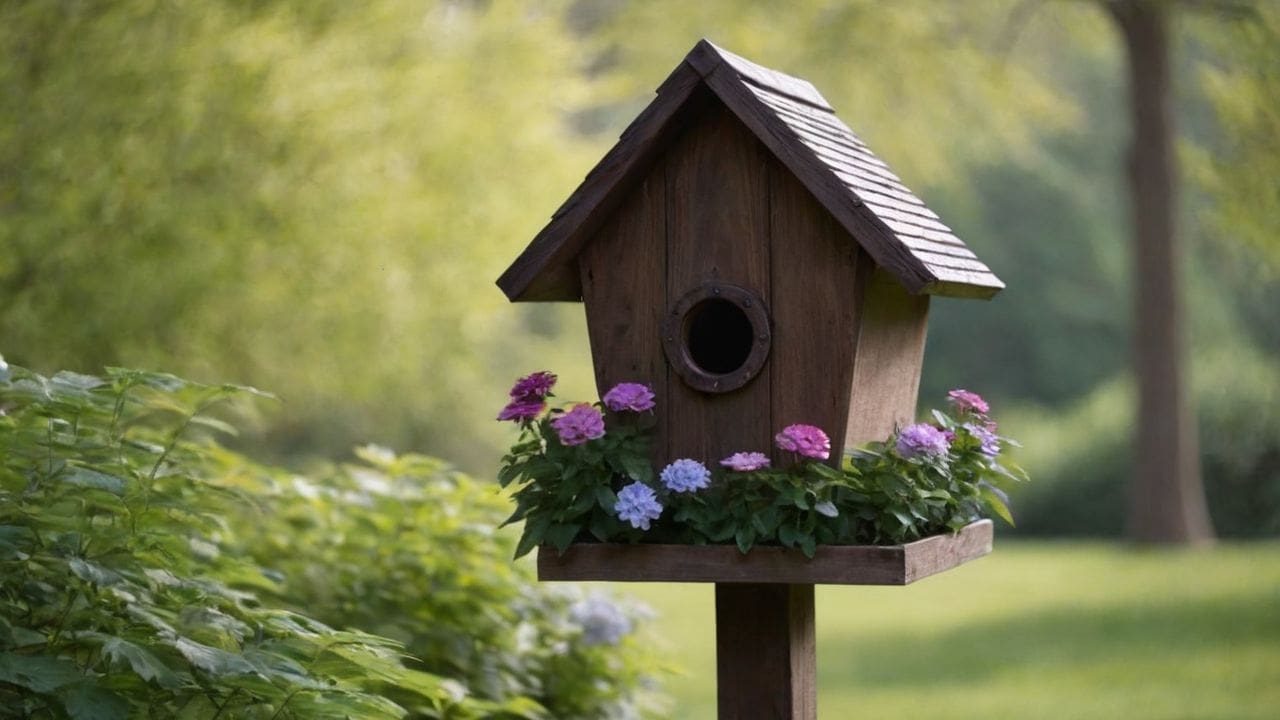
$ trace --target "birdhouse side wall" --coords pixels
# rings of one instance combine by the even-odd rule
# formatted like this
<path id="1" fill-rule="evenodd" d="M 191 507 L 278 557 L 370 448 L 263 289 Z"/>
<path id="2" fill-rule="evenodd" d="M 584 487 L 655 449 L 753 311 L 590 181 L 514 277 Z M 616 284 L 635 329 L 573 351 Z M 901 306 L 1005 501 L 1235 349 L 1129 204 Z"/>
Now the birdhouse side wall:
<path id="1" fill-rule="evenodd" d="M 845 444 L 850 447 L 885 439 L 894 429 L 911 423 L 915 415 L 926 337 L 929 296 L 910 294 L 882 268 L 875 268 L 868 284 L 854 362 Z"/>

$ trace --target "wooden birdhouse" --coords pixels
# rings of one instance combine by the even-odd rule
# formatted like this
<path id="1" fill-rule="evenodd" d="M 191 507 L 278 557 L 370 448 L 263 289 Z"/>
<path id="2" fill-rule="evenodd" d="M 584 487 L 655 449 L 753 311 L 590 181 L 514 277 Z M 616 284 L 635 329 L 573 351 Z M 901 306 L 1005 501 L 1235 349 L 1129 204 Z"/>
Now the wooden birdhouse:
<path id="1" fill-rule="evenodd" d="M 497 283 L 512 301 L 581 301 L 585 304 L 597 386 L 601 392 L 621 381 L 651 384 L 665 413 L 657 423 L 655 462 L 682 457 L 715 459 L 739 450 L 767 450 L 774 432 L 791 423 L 817 424 L 832 437 L 832 460 L 837 463 L 844 446 L 884 438 L 914 415 L 924 348 L 929 295 L 990 298 L 1004 285 L 836 115 L 824 97 L 809 83 L 757 65 L 702 40 L 658 89 L 655 97 Z"/>
<path id="2" fill-rule="evenodd" d="M 1004 285 L 842 121 L 812 84 L 754 64 L 701 40 L 657 91 L 657 95 L 497 283 L 512 301 L 584 301 L 597 384 L 601 393 L 620 382 L 648 383 L 657 395 L 654 459 L 658 467 L 680 457 L 712 461 L 738 451 L 767 451 L 778 429 L 794 423 L 817 425 L 832 438 L 831 463 L 839 463 L 845 445 L 884 439 L 915 415 L 930 295 L 990 298 Z M 539 551 L 540 579 L 715 582 L 716 602 L 717 636 L 720 717 L 814 719 L 813 583 L 905 584 L 991 552 L 991 522 L 979 520 L 954 535 L 937 535 L 901 546 L 819 546 L 812 560 L 780 547 L 756 547 L 744 556 L 733 546 L 576 544 L 565 552 Z"/>

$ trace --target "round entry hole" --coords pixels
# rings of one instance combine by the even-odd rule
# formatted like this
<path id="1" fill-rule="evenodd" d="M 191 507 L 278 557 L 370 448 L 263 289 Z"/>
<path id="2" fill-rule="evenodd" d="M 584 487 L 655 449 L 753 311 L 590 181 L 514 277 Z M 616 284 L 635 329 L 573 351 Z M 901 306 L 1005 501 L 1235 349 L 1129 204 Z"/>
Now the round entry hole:
<path id="1" fill-rule="evenodd" d="M 700 370 L 712 375 L 722 375 L 732 373 L 742 367 L 751 355 L 754 343 L 754 335 L 751 321 L 740 307 L 727 300 L 716 298 L 705 300 L 692 307 L 686 317 L 685 341 L 689 358 Z"/>

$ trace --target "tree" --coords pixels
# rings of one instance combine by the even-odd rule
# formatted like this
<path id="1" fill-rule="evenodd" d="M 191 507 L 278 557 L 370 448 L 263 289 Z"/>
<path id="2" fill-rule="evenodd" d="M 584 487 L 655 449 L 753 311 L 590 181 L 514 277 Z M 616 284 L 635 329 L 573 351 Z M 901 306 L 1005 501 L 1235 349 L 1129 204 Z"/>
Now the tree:
<path id="1" fill-rule="evenodd" d="M 1187 384 L 1187 347 L 1179 267 L 1181 251 L 1176 228 L 1177 190 L 1169 35 L 1169 4 L 1160 0 L 1114 0 L 1105 4 L 1119 30 L 1126 50 L 1132 131 L 1128 163 L 1133 248 L 1134 320 L 1134 367 L 1138 389 L 1138 421 L 1135 432 L 1136 460 L 1130 487 L 1129 531 L 1136 542 L 1178 544 L 1207 542 L 1214 537 L 1201 478 L 1193 402 Z"/>

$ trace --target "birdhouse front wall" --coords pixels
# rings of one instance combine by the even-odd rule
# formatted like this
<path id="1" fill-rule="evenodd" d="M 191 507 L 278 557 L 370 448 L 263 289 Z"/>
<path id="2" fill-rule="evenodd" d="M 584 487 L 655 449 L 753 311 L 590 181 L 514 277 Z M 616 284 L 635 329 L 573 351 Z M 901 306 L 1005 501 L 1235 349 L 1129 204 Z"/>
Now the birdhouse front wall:
<path id="1" fill-rule="evenodd" d="M 711 463 L 736 451 L 771 451 L 773 434 L 790 423 L 809 423 L 823 428 L 833 440 L 832 463 L 838 462 L 851 415 L 850 398 L 862 392 L 854 383 L 859 376 L 870 394 L 884 395 L 874 384 L 905 379 L 877 369 L 902 350 L 886 349 L 858 376 L 859 332 L 863 319 L 896 318 L 895 311 L 864 312 L 864 295 L 875 273 L 872 261 L 798 180 L 722 105 L 708 100 L 686 115 L 676 134 L 585 245 L 577 259 L 599 392 L 619 382 L 646 382 L 654 388 L 660 407 L 653 455 L 657 464 L 687 456 Z M 768 354 L 745 385 L 722 393 L 692 387 L 673 367 L 664 348 L 672 312 L 686 295 L 708 284 L 742 287 L 762 300 L 768 316 Z M 913 412 L 917 378 L 898 395 L 910 395 Z M 861 431 L 882 421 L 874 419 L 857 425 Z M 877 409 L 878 417 L 902 414 Z"/>

